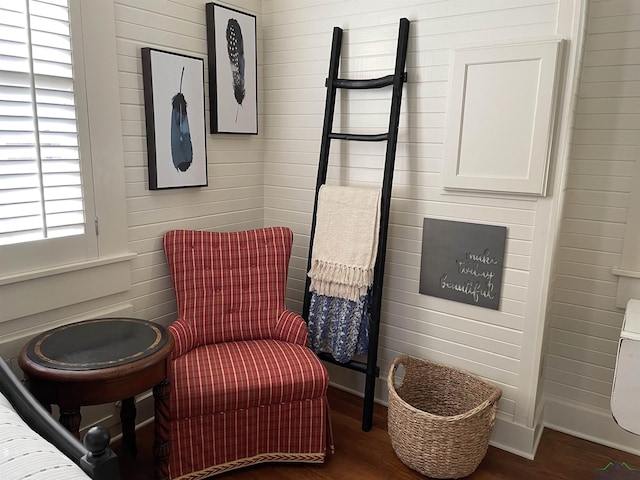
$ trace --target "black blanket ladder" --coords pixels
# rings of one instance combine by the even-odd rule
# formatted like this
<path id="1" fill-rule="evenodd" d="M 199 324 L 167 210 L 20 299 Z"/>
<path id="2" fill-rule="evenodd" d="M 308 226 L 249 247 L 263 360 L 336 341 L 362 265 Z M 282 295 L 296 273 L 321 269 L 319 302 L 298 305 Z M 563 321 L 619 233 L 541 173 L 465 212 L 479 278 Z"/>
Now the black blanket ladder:
<path id="1" fill-rule="evenodd" d="M 313 215 L 311 229 L 307 272 L 311 265 L 319 189 L 326 181 L 328 166 L 330 144 L 332 139 L 356 141 L 387 141 L 380 208 L 380 223 L 377 256 L 374 271 L 374 278 L 371 290 L 370 322 L 368 352 L 365 362 L 354 360 L 344 363 L 336 361 L 330 354 L 320 353 L 319 357 L 325 361 L 364 373 L 366 377 L 363 408 L 362 429 L 367 432 L 372 428 L 375 387 L 375 382 L 380 370 L 377 361 L 379 328 L 389 215 L 397 139 L 402 96 L 403 83 L 407 81 L 405 67 L 410 21 L 404 17 L 400 20 L 394 73 L 380 78 L 360 80 L 338 79 L 338 73 L 343 30 L 334 26 L 328 78 L 326 80 L 327 92 Z M 372 89 L 392 86 L 392 93 L 388 131 L 380 134 L 359 134 L 337 133 L 332 131 L 337 89 Z M 309 289 L 311 279 L 307 276 L 302 316 L 308 321 L 311 296 Z"/>

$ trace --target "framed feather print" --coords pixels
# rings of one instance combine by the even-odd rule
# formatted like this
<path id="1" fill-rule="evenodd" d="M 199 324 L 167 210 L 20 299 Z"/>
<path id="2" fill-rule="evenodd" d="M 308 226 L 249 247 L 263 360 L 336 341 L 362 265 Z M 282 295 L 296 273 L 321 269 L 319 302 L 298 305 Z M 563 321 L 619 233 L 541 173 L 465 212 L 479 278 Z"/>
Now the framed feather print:
<path id="1" fill-rule="evenodd" d="M 256 16 L 213 3 L 206 3 L 206 10 L 208 50 L 210 117 L 210 133 L 258 134 L 257 96 L 257 67 Z"/>
<path id="2" fill-rule="evenodd" d="M 153 190 L 169 188 L 207 186 L 207 173 L 205 105 L 204 94 L 204 59 L 168 52 L 152 48 L 141 48 L 148 158 L 149 189 Z"/>

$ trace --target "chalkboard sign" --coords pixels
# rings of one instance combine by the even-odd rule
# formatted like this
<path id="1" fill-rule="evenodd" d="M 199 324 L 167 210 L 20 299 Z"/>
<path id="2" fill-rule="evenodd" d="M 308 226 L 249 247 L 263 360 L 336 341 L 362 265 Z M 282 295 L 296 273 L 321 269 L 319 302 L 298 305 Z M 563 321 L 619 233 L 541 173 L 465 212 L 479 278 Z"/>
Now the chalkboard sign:
<path id="1" fill-rule="evenodd" d="M 506 236 L 506 227 L 424 218 L 420 278 L 420 293 L 497 310 L 499 307 Z"/>

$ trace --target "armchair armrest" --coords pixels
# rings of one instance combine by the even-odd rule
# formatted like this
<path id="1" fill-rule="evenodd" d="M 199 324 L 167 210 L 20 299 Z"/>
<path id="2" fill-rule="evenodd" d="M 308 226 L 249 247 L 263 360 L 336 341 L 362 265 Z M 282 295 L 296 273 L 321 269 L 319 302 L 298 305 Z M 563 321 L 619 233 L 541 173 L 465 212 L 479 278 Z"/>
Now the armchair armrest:
<path id="1" fill-rule="evenodd" d="M 175 347 L 171 354 L 171 359 L 174 359 L 187 353 L 196 346 L 196 337 L 191 326 L 182 319 L 179 318 L 171 324 L 167 328 L 173 336 L 175 341 Z"/>
<path id="2" fill-rule="evenodd" d="M 277 321 L 274 336 L 275 339 L 282 340 L 291 343 L 308 346 L 308 340 L 307 327 L 306 323 L 300 315 L 290 310 L 284 310 L 281 314 Z"/>

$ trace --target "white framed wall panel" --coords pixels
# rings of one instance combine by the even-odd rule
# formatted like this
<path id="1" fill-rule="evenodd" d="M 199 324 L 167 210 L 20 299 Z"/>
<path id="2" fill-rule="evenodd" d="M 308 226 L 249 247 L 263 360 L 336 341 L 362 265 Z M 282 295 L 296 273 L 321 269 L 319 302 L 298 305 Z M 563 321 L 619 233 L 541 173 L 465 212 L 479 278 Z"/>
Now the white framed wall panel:
<path id="1" fill-rule="evenodd" d="M 443 183 L 445 189 L 476 190 L 538 195 L 545 195 L 551 147 L 557 92 L 558 66 L 562 43 L 561 39 L 537 42 L 455 49 L 453 58 L 449 112 L 445 144 Z"/>

